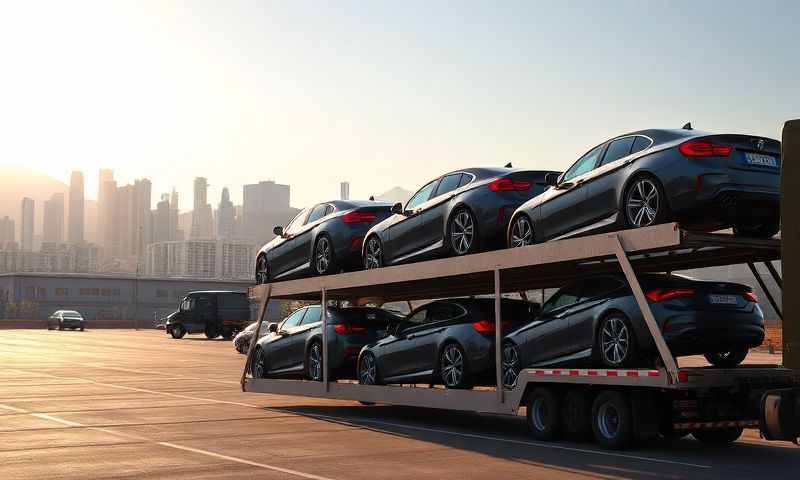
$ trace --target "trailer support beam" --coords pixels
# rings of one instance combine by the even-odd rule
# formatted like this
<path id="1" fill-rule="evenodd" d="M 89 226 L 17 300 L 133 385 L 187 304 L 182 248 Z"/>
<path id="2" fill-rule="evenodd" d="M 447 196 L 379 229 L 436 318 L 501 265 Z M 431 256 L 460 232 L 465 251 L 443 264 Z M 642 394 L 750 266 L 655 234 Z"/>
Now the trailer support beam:
<path id="1" fill-rule="evenodd" d="M 272 284 L 267 284 L 260 301 L 257 324 L 255 332 L 251 339 L 241 379 L 241 387 L 244 392 L 245 388 L 247 373 L 251 371 L 253 353 L 255 348 L 264 318 L 266 314 L 271 293 Z"/>
<path id="2" fill-rule="evenodd" d="M 782 273 L 789 292 L 800 292 L 800 227 L 797 222 L 800 217 L 800 119 L 786 121 L 782 129 L 781 153 L 781 221 Z M 783 363 L 786 368 L 800 368 L 800 324 L 797 319 L 800 315 L 800 295 L 791 294 L 783 297 L 783 308 L 788 320 L 783 323 Z"/>
<path id="3" fill-rule="evenodd" d="M 322 359 L 324 391 L 329 392 L 329 376 L 328 353 L 328 340 L 327 317 L 327 311 L 326 290 L 324 285 L 321 290 L 321 310 L 322 332 Z"/>
<path id="4" fill-rule="evenodd" d="M 782 320 L 783 318 L 782 312 L 780 308 L 765 282 L 758 271 L 756 267 L 752 262 L 748 262 L 748 266 L 752 274 L 767 298 L 773 308 L 780 319 Z"/>
<path id="5" fill-rule="evenodd" d="M 666 343 L 639 282 L 631 265 L 621 241 L 619 234 L 610 237 L 614 243 L 615 255 L 630 286 L 639 307 L 644 317 L 645 322 L 657 348 L 672 383 L 677 383 L 678 370 L 677 364 Z"/>
<path id="6" fill-rule="evenodd" d="M 495 315 L 495 362 L 496 386 L 499 404 L 504 404 L 504 393 L 502 367 L 502 345 L 503 331 L 501 309 L 501 296 L 500 271 L 499 267 L 494 269 L 494 295 L 495 299 L 494 303 Z"/>

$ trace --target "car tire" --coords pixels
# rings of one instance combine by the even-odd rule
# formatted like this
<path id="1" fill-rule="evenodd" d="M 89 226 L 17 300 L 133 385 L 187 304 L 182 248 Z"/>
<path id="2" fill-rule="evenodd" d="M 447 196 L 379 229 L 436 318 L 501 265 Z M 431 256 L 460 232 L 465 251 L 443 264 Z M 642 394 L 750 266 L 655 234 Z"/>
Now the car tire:
<path id="1" fill-rule="evenodd" d="M 327 275 L 337 272 L 335 261 L 335 255 L 333 243 L 330 237 L 326 234 L 320 234 L 317 238 L 314 248 L 314 256 L 312 260 L 312 267 L 317 275 Z"/>
<path id="2" fill-rule="evenodd" d="M 601 447 L 614 450 L 625 449 L 631 445 L 633 438 L 633 417 L 628 399 L 622 392 L 614 391 L 605 391 L 596 398 L 592 406 L 591 422 L 595 440 Z"/>
<path id="3" fill-rule="evenodd" d="M 324 370 L 322 344 L 319 341 L 313 341 L 307 350 L 305 361 L 305 376 L 308 380 L 320 382 L 324 380 Z"/>
<path id="4" fill-rule="evenodd" d="M 632 180 L 626 189 L 622 204 L 622 212 L 626 227 L 639 228 L 668 222 L 669 216 L 669 208 L 664 190 L 660 182 L 654 177 L 650 175 L 639 175 Z"/>
<path id="5" fill-rule="evenodd" d="M 592 437 L 592 408 L 591 395 L 589 391 L 585 389 L 571 389 L 565 394 L 562 405 L 562 419 L 564 435 L 569 439 L 577 441 L 585 441 Z"/>
<path id="6" fill-rule="evenodd" d="M 512 220 L 507 241 L 508 248 L 517 248 L 534 244 L 535 243 L 535 238 L 532 220 L 525 214 L 520 214 Z"/>
<path id="7" fill-rule="evenodd" d="M 366 385 L 379 385 L 381 384 L 378 372 L 376 357 L 370 352 L 365 352 L 358 361 L 358 376 L 359 384 Z"/>
<path id="8" fill-rule="evenodd" d="M 734 225 L 733 228 L 734 235 L 743 237 L 762 238 L 770 238 L 776 235 L 780 230 L 780 218 L 769 219 L 758 225 Z"/>
<path id="9" fill-rule="evenodd" d="M 452 256 L 461 256 L 473 253 L 477 250 L 478 238 L 478 231 L 476 222 L 473 213 L 467 208 L 462 207 L 453 212 L 447 224 L 447 236 L 445 244 Z"/>
<path id="10" fill-rule="evenodd" d="M 184 337 L 186 333 L 186 332 L 185 328 L 180 324 L 176 324 L 178 325 L 173 326 L 170 332 L 173 339 L 180 339 Z"/>
<path id="11" fill-rule="evenodd" d="M 467 358 L 463 348 L 457 343 L 453 342 L 445 344 L 442 348 L 439 356 L 438 369 L 439 376 L 446 388 L 453 389 L 468 389 L 472 386 L 470 382 Z"/>
<path id="12" fill-rule="evenodd" d="M 63 331 L 64 329 L 63 323 L 60 320 L 59 322 L 58 329 L 59 331 Z"/>
<path id="13" fill-rule="evenodd" d="M 233 329 L 227 327 L 223 327 L 221 331 L 222 338 L 225 340 L 230 341 L 233 337 L 234 332 Z"/>
<path id="14" fill-rule="evenodd" d="M 85 327 L 81 326 L 80 328 L 79 326 L 79 329 L 82 333 L 85 329 Z"/>
<path id="15" fill-rule="evenodd" d="M 718 368 L 733 368 L 741 364 L 749 353 L 749 349 L 745 348 L 738 348 L 740 349 L 735 349 L 725 352 L 718 352 L 706 353 L 704 356 L 709 363 Z"/>
<path id="16" fill-rule="evenodd" d="M 256 268 L 255 281 L 256 284 L 264 284 L 269 283 L 270 279 L 269 272 L 269 265 L 266 258 L 266 254 L 263 254 L 258 256 L 256 264 Z"/>
<path id="17" fill-rule="evenodd" d="M 635 333 L 631 326 L 629 319 L 623 314 L 619 312 L 613 312 L 602 318 L 599 324 L 595 340 L 595 348 L 594 357 L 607 368 L 619 368 L 631 365 L 636 357 L 636 344 Z"/>
<path id="18" fill-rule="evenodd" d="M 558 396 L 552 388 L 544 387 L 538 387 L 531 392 L 527 402 L 527 424 L 530 432 L 537 440 L 544 441 L 551 441 L 559 438 L 562 430 L 562 416 L 560 410 L 560 404 Z"/>
<path id="19" fill-rule="evenodd" d="M 220 330 L 216 325 L 210 324 L 206 326 L 205 330 L 205 334 L 208 339 L 215 339 L 220 336 Z"/>
<path id="20" fill-rule="evenodd" d="M 255 378 L 267 378 L 268 374 L 268 370 L 267 359 L 265 354 L 262 348 L 258 347 L 255 352 L 253 358 L 253 364 L 251 370 L 252 376 Z"/>
<path id="21" fill-rule="evenodd" d="M 730 444 L 739 439 L 743 432 L 743 427 L 729 427 L 721 429 L 699 430 L 693 431 L 692 434 L 697 440 L 705 444 L 718 446 Z"/>
<path id="22" fill-rule="evenodd" d="M 503 387 L 510 390 L 516 387 L 518 378 L 521 370 L 522 361 L 521 360 L 518 347 L 511 342 L 504 342 L 502 349 L 502 368 L 501 372 L 503 376 Z"/>
<path id="23" fill-rule="evenodd" d="M 365 270 L 380 268 L 384 266 L 384 259 L 381 240 L 379 239 L 377 235 L 371 235 L 367 240 L 364 251 L 363 266 Z"/>

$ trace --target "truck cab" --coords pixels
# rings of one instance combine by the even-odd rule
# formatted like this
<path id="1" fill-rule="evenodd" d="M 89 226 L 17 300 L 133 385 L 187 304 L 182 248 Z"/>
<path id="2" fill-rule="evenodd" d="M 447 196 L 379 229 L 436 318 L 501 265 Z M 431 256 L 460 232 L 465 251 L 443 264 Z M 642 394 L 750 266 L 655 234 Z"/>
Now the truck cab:
<path id="1" fill-rule="evenodd" d="M 226 291 L 197 291 L 188 293 L 182 300 L 177 310 L 166 317 L 165 327 L 167 333 L 176 339 L 181 339 L 186 333 L 204 333 L 209 340 L 221 336 L 226 339 L 230 339 L 238 332 L 245 328 L 251 321 L 250 303 L 246 292 Z"/>

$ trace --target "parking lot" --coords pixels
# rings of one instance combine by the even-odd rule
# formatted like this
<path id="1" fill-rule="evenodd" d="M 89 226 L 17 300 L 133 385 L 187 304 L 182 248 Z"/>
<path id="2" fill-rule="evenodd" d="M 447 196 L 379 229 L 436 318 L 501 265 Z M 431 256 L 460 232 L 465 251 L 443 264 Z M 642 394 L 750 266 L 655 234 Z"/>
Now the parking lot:
<path id="1" fill-rule="evenodd" d="M 301 478 L 326 479 L 397 478 L 574 478 L 586 477 L 623 478 L 796 478 L 800 457 L 800 448 L 790 444 L 763 442 L 755 431 L 748 431 L 736 445 L 714 450 L 691 439 L 655 442 L 627 452 L 606 452 L 588 444 L 536 442 L 526 435 L 523 419 L 387 406 L 368 407 L 349 402 L 241 393 L 239 382 L 244 357 L 235 353 L 229 342 L 194 335 L 175 341 L 158 331 L 98 330 L 85 332 L 29 330 L 1 330 L 0 343 L 0 479 L 83 478 Z M 754 360 L 775 360 L 761 353 Z"/>

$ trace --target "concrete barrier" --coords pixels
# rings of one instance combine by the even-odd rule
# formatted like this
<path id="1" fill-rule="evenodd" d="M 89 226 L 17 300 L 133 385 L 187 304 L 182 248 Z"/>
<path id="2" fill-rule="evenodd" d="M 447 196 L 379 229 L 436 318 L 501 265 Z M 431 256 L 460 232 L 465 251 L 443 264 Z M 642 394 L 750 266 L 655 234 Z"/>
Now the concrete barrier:
<path id="1" fill-rule="evenodd" d="M 784 366 L 791 368 L 800 368 L 800 317 L 800 119 L 785 122 L 782 134 L 782 148 L 781 187 L 782 195 L 781 206 L 783 295 L 783 340 Z"/>
<path id="2" fill-rule="evenodd" d="M 88 320 L 86 323 L 86 329 L 135 329 L 133 328 L 152 330 L 156 328 L 152 321 L 116 320 Z M 7 329 L 47 329 L 47 320 L 7 319 L 0 319 L 0 330 Z"/>

